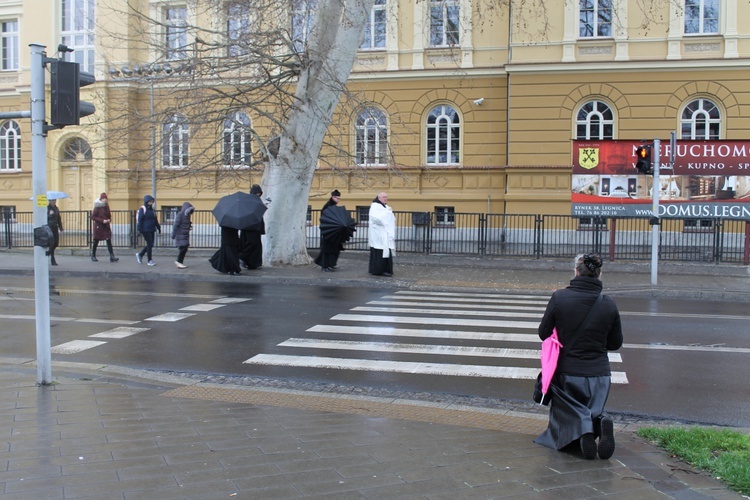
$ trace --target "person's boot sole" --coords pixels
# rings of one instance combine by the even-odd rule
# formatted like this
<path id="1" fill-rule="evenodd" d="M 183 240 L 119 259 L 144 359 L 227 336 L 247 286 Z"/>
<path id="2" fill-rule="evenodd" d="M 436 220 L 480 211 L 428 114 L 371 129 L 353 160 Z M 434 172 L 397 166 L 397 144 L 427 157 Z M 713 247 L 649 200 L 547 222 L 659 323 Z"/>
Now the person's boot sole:
<path id="1" fill-rule="evenodd" d="M 580 445 L 582 453 L 584 458 L 588 460 L 595 459 L 597 455 L 597 446 L 595 438 L 593 433 L 588 433 L 581 436 L 580 441 Z"/>
<path id="2" fill-rule="evenodd" d="M 600 435 L 598 449 L 598 454 L 601 459 L 609 459 L 614 454 L 615 448 L 615 444 L 613 422 L 610 417 L 602 417 L 600 425 Z"/>

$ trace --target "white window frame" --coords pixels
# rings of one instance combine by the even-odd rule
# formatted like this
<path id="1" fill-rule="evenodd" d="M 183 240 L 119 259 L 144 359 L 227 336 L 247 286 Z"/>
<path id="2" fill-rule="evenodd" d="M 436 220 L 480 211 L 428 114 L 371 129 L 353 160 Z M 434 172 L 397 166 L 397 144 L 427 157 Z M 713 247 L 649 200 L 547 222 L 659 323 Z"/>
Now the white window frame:
<path id="1" fill-rule="evenodd" d="M 2 37 L 1 45 L 2 55 L 2 60 L 0 64 L 0 70 L 5 71 L 19 70 L 19 24 L 17 19 L 6 19 L 1 21 L 2 23 L 0 36 Z"/>
<path id="2" fill-rule="evenodd" d="M 388 119 L 386 113 L 376 107 L 368 107 L 358 113 L 355 125 L 355 163 L 360 166 L 382 166 L 387 165 L 388 151 Z"/>
<path id="3" fill-rule="evenodd" d="M 576 116 L 576 126 L 575 135 L 577 140 L 599 140 L 614 139 L 615 131 L 615 126 L 614 113 L 610 105 L 603 101 L 594 99 L 586 102 L 582 104 Z M 584 135 L 579 134 L 579 128 L 584 127 L 586 131 Z M 607 134 L 606 130 L 609 126 L 611 133 Z M 592 133 L 594 128 L 598 129 L 596 134 Z M 585 109 L 590 106 L 591 109 Z M 605 117 L 608 114 L 610 118 Z M 582 116 L 585 111 L 586 115 Z"/>
<path id="4" fill-rule="evenodd" d="M 249 167 L 252 161 L 252 146 L 251 121 L 245 113 L 237 112 L 224 120 L 222 147 L 223 147 L 222 156 L 225 168 L 245 168 Z"/>
<path id="5" fill-rule="evenodd" d="M 430 110 L 427 116 L 426 130 L 426 165 L 460 165 L 461 157 L 461 118 L 458 112 L 453 106 L 446 104 L 439 104 Z M 454 149 L 454 142 L 458 143 L 458 147 Z M 446 157 L 442 162 L 441 156 Z"/>
<path id="6" fill-rule="evenodd" d="M 292 0 L 291 27 L 292 39 L 294 50 L 298 52 L 303 52 L 307 45 L 307 41 L 312 31 L 315 18 L 315 14 L 317 9 L 317 0 Z"/>
<path id="7" fill-rule="evenodd" d="M 162 132 L 162 160 L 163 168 L 170 169 L 187 168 L 189 164 L 189 125 L 186 118 L 181 115 L 173 115 L 171 118 L 163 123 Z"/>
<path id="8" fill-rule="evenodd" d="M 461 11 L 460 0 L 431 0 L 429 11 L 429 46 L 435 48 L 459 46 L 461 42 Z M 448 30 L 451 24 L 455 25 L 455 30 Z M 439 24 L 435 24 L 434 20 L 440 20 Z"/>
<path id="9" fill-rule="evenodd" d="M 22 166 L 21 159 L 21 131 L 18 123 L 13 120 L 4 121 L 0 126 L 0 172 L 15 172 L 20 171 Z"/>
<path id="10" fill-rule="evenodd" d="M 579 38 L 585 39 L 594 38 L 611 38 L 613 34 L 612 30 L 613 0 L 579 0 L 579 23 L 578 28 Z M 584 18 L 584 12 L 590 12 L 590 17 Z"/>
<path id="11" fill-rule="evenodd" d="M 720 29 L 720 14 L 721 0 L 685 0 L 684 17 L 684 33 L 690 35 L 718 34 Z M 715 9 L 715 18 L 707 16 L 712 8 Z"/>
<path id="12" fill-rule="evenodd" d="M 187 34 L 187 26 L 188 16 L 187 7 L 183 5 L 171 5 L 163 7 L 164 31 L 164 41 L 165 59 L 170 60 L 182 60 L 187 58 L 188 39 Z"/>
<path id="13" fill-rule="evenodd" d="M 697 98 L 688 102 L 683 109 L 681 116 L 681 125 L 680 130 L 682 139 L 703 140 L 721 139 L 722 133 L 722 123 L 721 110 L 711 99 L 705 98 Z M 711 132 L 712 128 L 716 129 L 714 133 Z"/>
<path id="14" fill-rule="evenodd" d="M 388 27 L 387 24 L 387 14 L 386 9 L 387 0 L 376 0 L 369 14 L 368 20 L 365 27 L 365 37 L 360 48 L 362 50 L 381 50 L 386 48 Z M 382 31 L 377 30 L 382 26 Z"/>
<path id="15" fill-rule="evenodd" d="M 227 52 L 228 56 L 233 57 L 245 55 L 249 52 L 246 43 L 242 43 L 242 40 L 251 33 L 250 9 L 247 3 L 233 2 L 227 5 L 226 14 L 226 20 L 227 38 L 228 42 L 227 47 Z"/>
<path id="16" fill-rule="evenodd" d="M 74 51 L 72 55 L 72 61 L 79 63 L 82 70 L 90 73 L 94 73 L 95 55 L 95 0 L 61 0 L 61 29 L 60 34 L 62 43 Z"/>

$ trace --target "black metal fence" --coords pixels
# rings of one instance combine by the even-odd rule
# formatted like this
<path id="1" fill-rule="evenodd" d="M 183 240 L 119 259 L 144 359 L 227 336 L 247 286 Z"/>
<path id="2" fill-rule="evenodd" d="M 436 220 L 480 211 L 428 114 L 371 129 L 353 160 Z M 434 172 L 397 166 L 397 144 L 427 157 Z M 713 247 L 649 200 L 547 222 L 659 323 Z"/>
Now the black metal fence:
<path id="1" fill-rule="evenodd" d="M 396 252 L 485 256 L 543 258 L 570 258 L 581 252 L 596 252 L 611 260 L 647 260 L 651 258 L 652 229 L 647 220 L 630 218 L 580 218 L 558 215 L 410 212 L 395 212 L 397 220 Z M 659 258 L 664 261 L 750 263 L 750 222 L 718 219 L 662 219 L 659 231 Z M 33 246 L 33 212 L 18 212 L 11 215 L 4 214 L 0 231 L 0 244 L 5 248 Z M 61 213 L 64 230 L 60 236 L 60 247 L 90 248 L 92 241 L 91 224 L 88 211 L 65 211 Z M 210 211 L 196 211 L 192 218 L 191 247 L 196 248 L 218 248 L 220 241 L 220 229 Z M 136 230 L 135 211 L 112 211 L 112 242 L 115 247 L 135 248 L 145 244 Z M 309 211 L 306 233 L 307 249 L 319 249 L 320 236 L 318 226 L 320 211 Z M 159 214 L 163 229 L 156 239 L 156 247 L 172 247 L 171 230 L 174 213 L 164 211 Z M 345 246 L 351 250 L 368 250 L 368 222 L 359 222 L 354 236 Z"/>

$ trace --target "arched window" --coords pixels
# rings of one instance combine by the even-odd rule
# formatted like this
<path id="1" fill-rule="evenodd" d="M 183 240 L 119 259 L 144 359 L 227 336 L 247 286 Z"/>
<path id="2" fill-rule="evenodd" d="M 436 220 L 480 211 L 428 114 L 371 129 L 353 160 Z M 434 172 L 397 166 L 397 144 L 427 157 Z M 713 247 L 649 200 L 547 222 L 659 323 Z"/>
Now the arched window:
<path id="1" fill-rule="evenodd" d="M 700 99 L 694 100 L 687 104 L 682 113 L 681 124 L 681 139 L 703 140 L 710 139 L 720 139 L 721 131 L 721 114 L 719 109 L 710 99 Z"/>
<path id="2" fill-rule="evenodd" d="M 163 168 L 183 168 L 188 166 L 189 142 L 189 126 L 185 117 L 181 115 L 174 115 L 163 124 L 162 142 L 163 164 Z"/>
<path id="3" fill-rule="evenodd" d="M 432 165 L 452 165 L 459 164 L 460 160 L 460 118 L 456 110 L 448 105 L 439 105 L 430 111 L 427 117 L 426 130 L 427 140 L 426 163 Z"/>
<path id="4" fill-rule="evenodd" d="M 387 118 L 384 112 L 377 108 L 373 107 L 369 107 L 364 109 L 358 114 L 356 122 L 356 164 L 361 166 L 376 165 L 383 165 L 387 164 L 388 145 L 388 129 Z"/>
<path id="5" fill-rule="evenodd" d="M 12 171 L 21 169 L 21 133 L 19 125 L 14 120 L 4 122 L 0 128 L 0 171 Z"/>
<path id="6" fill-rule="evenodd" d="M 245 113 L 238 112 L 224 120 L 223 141 L 223 162 L 226 167 L 246 167 L 250 165 L 252 153 L 251 146 L 252 136 L 250 131 L 251 127 L 250 120 Z"/>
<path id="7" fill-rule="evenodd" d="M 63 147 L 61 161 L 64 162 L 90 162 L 92 159 L 92 152 L 88 142 L 81 138 L 73 138 L 66 142 Z"/>
<path id="8" fill-rule="evenodd" d="M 603 102 L 594 100 L 586 103 L 581 107 L 577 115 L 576 128 L 576 139 L 581 140 L 592 140 L 614 139 L 614 118 L 613 113 L 609 106 Z"/>

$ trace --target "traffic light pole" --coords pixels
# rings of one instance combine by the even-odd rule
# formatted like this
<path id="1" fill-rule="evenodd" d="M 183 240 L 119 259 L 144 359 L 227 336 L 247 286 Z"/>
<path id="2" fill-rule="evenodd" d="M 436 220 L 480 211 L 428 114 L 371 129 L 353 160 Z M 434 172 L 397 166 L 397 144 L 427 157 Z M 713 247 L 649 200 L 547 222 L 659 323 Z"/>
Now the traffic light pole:
<path id="1" fill-rule="evenodd" d="M 31 43 L 31 121 L 32 143 L 32 177 L 34 206 L 33 225 L 36 229 L 47 224 L 47 183 L 45 113 L 45 46 Z M 52 383 L 49 287 L 49 269 L 44 247 L 35 245 L 34 250 L 35 299 L 36 317 L 37 369 L 38 376 L 37 384 L 46 385 Z"/>
<path id="2" fill-rule="evenodd" d="M 658 266 L 659 234 L 659 218 L 660 176 L 660 139 L 654 139 L 652 153 L 654 171 L 652 189 L 653 205 L 652 209 L 653 213 L 650 223 L 652 224 L 652 237 L 651 260 L 651 285 L 655 286 L 657 284 Z"/>

